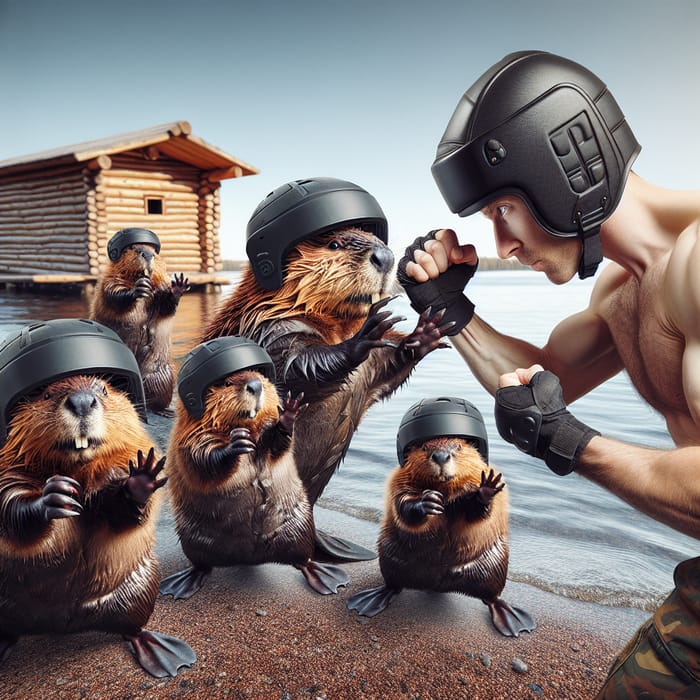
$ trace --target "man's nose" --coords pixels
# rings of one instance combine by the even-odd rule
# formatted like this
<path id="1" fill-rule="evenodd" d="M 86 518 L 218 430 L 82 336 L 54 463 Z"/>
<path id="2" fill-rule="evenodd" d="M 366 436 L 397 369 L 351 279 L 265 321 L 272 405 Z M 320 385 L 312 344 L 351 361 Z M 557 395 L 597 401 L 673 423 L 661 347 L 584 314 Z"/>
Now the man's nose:
<path id="1" fill-rule="evenodd" d="M 520 242 L 510 231 L 506 226 L 499 222 L 493 222 L 493 228 L 497 254 L 499 258 L 506 259 L 514 256 L 521 246 Z"/>

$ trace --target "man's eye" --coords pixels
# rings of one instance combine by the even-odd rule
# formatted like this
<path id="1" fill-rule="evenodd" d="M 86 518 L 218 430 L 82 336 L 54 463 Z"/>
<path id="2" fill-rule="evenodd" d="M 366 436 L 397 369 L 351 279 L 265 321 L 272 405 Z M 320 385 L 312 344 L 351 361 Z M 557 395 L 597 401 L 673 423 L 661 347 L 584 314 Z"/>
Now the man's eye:
<path id="1" fill-rule="evenodd" d="M 497 208 L 497 212 L 500 217 L 504 217 L 508 209 L 508 205 L 499 205 Z"/>

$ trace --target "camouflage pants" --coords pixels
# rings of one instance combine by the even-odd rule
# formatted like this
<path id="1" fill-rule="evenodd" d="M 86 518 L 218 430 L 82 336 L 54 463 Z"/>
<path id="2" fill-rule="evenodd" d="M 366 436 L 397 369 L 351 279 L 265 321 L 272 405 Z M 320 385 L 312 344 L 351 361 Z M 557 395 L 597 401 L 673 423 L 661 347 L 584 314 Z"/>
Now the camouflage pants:
<path id="1" fill-rule="evenodd" d="M 675 588 L 649 621 L 643 625 L 614 662 L 606 681 L 596 700 L 644 699 L 651 700 L 700 698 L 700 557 L 680 563 L 674 573 Z"/>

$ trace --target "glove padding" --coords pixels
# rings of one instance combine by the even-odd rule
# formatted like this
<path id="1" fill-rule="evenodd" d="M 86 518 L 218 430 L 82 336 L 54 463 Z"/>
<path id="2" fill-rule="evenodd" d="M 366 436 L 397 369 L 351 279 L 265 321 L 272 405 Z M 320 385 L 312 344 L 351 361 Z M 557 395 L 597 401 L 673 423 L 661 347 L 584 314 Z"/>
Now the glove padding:
<path id="1" fill-rule="evenodd" d="M 468 324 L 474 314 L 474 305 L 463 293 L 464 288 L 476 271 L 478 262 L 474 265 L 463 263 L 452 265 L 435 280 L 419 283 L 406 274 L 406 265 L 414 260 L 415 250 L 424 250 L 425 243 L 434 239 L 438 229 L 418 238 L 406 248 L 403 258 L 398 262 L 397 279 L 405 290 L 413 308 L 420 314 L 429 307 L 435 312 L 445 308 L 444 322 L 454 322 L 455 324 L 446 335 L 455 335 Z"/>
<path id="2" fill-rule="evenodd" d="M 581 453 L 591 439 L 600 433 L 577 420 L 567 409 L 558 377 L 549 371 L 539 371 L 532 378 L 529 384 L 501 388 L 496 392 L 495 417 L 496 426 L 502 438 L 518 447 L 521 451 L 544 460 L 546 465 L 555 473 L 563 476 L 573 471 Z"/>

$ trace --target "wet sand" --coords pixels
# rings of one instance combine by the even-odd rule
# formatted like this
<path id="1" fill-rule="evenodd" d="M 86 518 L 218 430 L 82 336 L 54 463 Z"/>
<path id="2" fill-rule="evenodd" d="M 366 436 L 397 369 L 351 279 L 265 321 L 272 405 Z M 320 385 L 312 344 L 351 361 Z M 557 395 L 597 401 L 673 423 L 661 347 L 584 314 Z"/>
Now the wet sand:
<path id="1" fill-rule="evenodd" d="M 321 596 L 309 589 L 300 572 L 291 567 L 273 564 L 215 570 L 201 591 L 187 601 L 160 596 L 147 629 L 182 637 L 199 656 L 192 668 L 181 670 L 176 678 L 155 679 L 138 667 L 121 637 L 99 633 L 21 638 L 0 668 L 0 699 L 72 698 L 264 698 L 290 700 L 294 698 L 458 698 L 481 699 L 548 698 L 580 700 L 594 697 L 615 655 L 649 614 L 641 610 L 613 608 L 568 599 L 510 580 L 502 597 L 527 611 L 537 620 L 538 628 L 515 639 L 504 638 L 492 628 L 486 607 L 478 600 L 459 595 L 403 591 L 385 612 L 369 620 L 345 609 L 347 598 L 360 590 L 382 584 L 377 561 L 343 564 L 351 580 L 337 595 Z M 379 526 L 319 507 L 315 509 L 318 527 L 373 548 Z M 174 531 L 167 504 L 160 516 L 157 553 L 164 576 L 187 566 Z M 149 427 L 159 443 L 164 444 L 170 422 L 152 416 Z"/>

